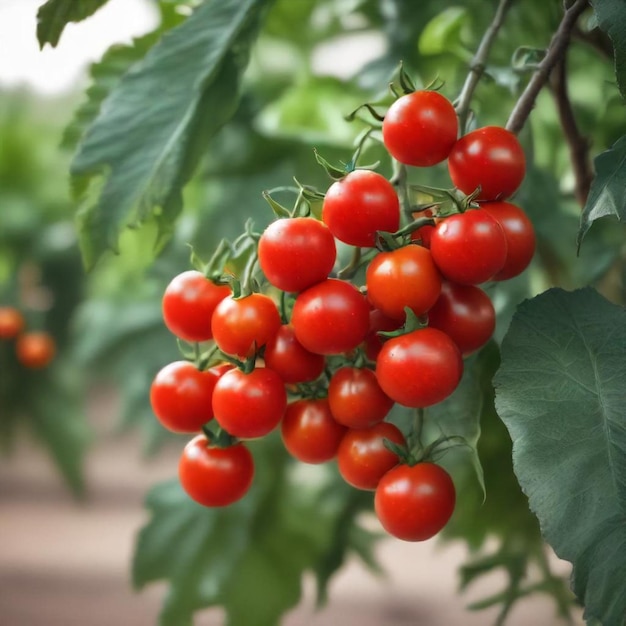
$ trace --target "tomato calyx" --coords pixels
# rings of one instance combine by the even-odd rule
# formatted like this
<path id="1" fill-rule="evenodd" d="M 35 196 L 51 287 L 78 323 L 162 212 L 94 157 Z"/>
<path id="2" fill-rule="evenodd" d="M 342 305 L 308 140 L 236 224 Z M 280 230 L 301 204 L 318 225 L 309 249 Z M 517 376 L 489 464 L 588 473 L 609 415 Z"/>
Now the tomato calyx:
<path id="1" fill-rule="evenodd" d="M 413 310 L 409 307 L 405 307 L 404 309 L 406 317 L 403 325 L 396 330 L 386 331 L 378 331 L 377 334 L 379 337 L 383 337 L 387 339 L 404 335 L 419 329 L 425 328 L 428 326 L 427 319 L 423 316 L 417 316 Z"/>
<path id="2" fill-rule="evenodd" d="M 215 422 L 215 419 L 201 427 L 203 432 L 212 446 L 219 448 L 228 448 L 239 443 L 239 439 L 233 436 Z"/>

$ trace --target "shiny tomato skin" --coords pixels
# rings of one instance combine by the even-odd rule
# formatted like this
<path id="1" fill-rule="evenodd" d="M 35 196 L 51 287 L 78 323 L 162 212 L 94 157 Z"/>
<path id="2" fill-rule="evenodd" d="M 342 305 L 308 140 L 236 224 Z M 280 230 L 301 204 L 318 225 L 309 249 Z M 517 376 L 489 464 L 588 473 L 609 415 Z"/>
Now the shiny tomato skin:
<path id="1" fill-rule="evenodd" d="M 463 213 L 450 216 L 440 222 L 431 237 L 431 251 L 434 262 L 445 278 L 459 284 L 480 284 L 493 278 L 504 266 L 507 256 L 507 242 L 503 227 L 488 213 L 480 209 L 470 209 Z"/>
<path id="2" fill-rule="evenodd" d="M 213 393 L 212 405 L 215 419 L 229 434 L 242 439 L 252 439 L 262 437 L 270 433 L 278 425 L 284 414 L 288 402 L 283 381 L 277 373 L 268 368 L 256 367 L 251 373 L 245 373 L 238 369 L 229 370 L 218 380 Z"/>
<path id="3" fill-rule="evenodd" d="M 447 334 L 456 344 L 464 356 L 468 355 L 477 350 L 489 341 L 495 329 L 495 311 L 492 303 L 488 295 L 478 287 L 470 285 L 460 285 L 444 281 L 440 298 L 428 313 L 428 322 L 430 327 L 438 329 Z"/>
<path id="4" fill-rule="evenodd" d="M 356 169 L 332 184 L 326 193 L 322 209 L 322 219 L 336 239 L 348 244 L 361 247 L 374 247 L 376 243 L 376 231 L 396 232 L 400 223 L 400 209 L 398 197 L 392 184 L 381 175 L 370 170 Z"/>
<path id="5" fill-rule="evenodd" d="M 368 428 L 362 429 L 351 429 L 346 432 L 341 441 L 337 455 L 338 468 L 341 475 L 347 483 L 356 488 L 364 490 L 375 490 L 382 476 L 398 464 L 398 456 L 386 448 L 384 444 L 384 438 L 400 446 L 404 446 L 406 442 L 402 432 L 394 425 L 387 422 L 381 422 Z"/>
<path id="6" fill-rule="evenodd" d="M 432 463 L 422 462 L 413 466 L 399 465 L 392 469 L 383 476 L 377 486 L 375 496 L 375 511 L 384 529 L 393 536 L 404 541 L 424 541 L 436 535 L 448 522 L 454 510 L 456 499 L 455 487 L 449 474 L 441 467 Z"/>
<path id="7" fill-rule="evenodd" d="M 395 401 L 407 407 L 424 408 L 442 401 L 452 393 L 460 381 L 463 370 L 462 356 L 456 344 L 445 333 L 433 328 L 422 328 L 391 339 L 384 344 L 377 358 L 376 375 L 382 390 Z"/>
<path id="8" fill-rule="evenodd" d="M 290 454 L 299 461 L 310 464 L 319 464 L 329 461 L 335 457 L 340 443 L 347 429 L 335 420 L 330 410 L 328 399 L 302 399 L 289 404 L 281 425 L 281 434 L 284 445 Z"/>
<path id="9" fill-rule="evenodd" d="M 23 316 L 16 308 L 8 306 L 2 306 L 0 309 L 0 339 L 14 339 L 24 328 L 25 324 Z"/>
<path id="10" fill-rule="evenodd" d="M 418 316 L 424 314 L 434 305 L 441 291 L 441 276 L 427 248 L 414 244 L 410 244 L 389 252 L 381 252 L 372 259 L 366 270 L 366 282 L 368 298 L 372 305 L 392 319 L 405 320 L 405 307 L 409 307 Z"/>
<path id="11" fill-rule="evenodd" d="M 526 214 L 520 207 L 508 202 L 491 202 L 481 204 L 481 208 L 493 217 L 502 226 L 507 242 L 507 255 L 503 268 L 494 276 L 494 280 L 507 280 L 521 274 L 529 265 L 533 257 L 536 245 L 535 232 L 532 223 Z"/>
<path id="12" fill-rule="evenodd" d="M 325 360 L 323 355 L 313 353 L 305 349 L 298 341 L 291 325 L 283 325 L 267 344 L 264 353 L 265 365 L 279 374 L 285 384 L 293 384 L 312 381 L 319 377 L 324 370 Z"/>
<path id="13" fill-rule="evenodd" d="M 331 377 L 328 387 L 328 399 L 331 412 L 336 421 L 350 429 L 367 428 L 383 420 L 395 403 L 381 389 L 374 372 L 369 369 L 346 366 L 337 370 Z"/>
<path id="14" fill-rule="evenodd" d="M 362 342 L 368 332 L 369 322 L 369 306 L 365 297 L 350 282 L 334 279 L 327 279 L 300 293 L 295 300 L 291 321 L 296 337 L 302 346 L 311 352 L 324 355 L 339 354 L 353 350 Z"/>
<path id="15" fill-rule="evenodd" d="M 297 217 L 277 220 L 270 224 L 261 236 L 258 245 L 258 255 L 260 267 L 270 284 L 285 292 L 299 292 L 325 279 L 333 268 L 336 258 L 336 247 L 334 237 L 326 225 L 312 217 Z"/>
<path id="16" fill-rule="evenodd" d="M 200 371 L 193 363 L 185 361 L 177 361 L 167 365 L 158 372 L 151 385 L 150 392 L 150 400 L 152 409 L 160 423 L 167 429 L 176 433 L 196 433 L 200 431 L 203 425 L 213 419 L 212 402 L 213 391 L 220 376 L 217 370 Z"/>
<path id="17" fill-rule="evenodd" d="M 41 369 L 46 367 L 53 359 L 56 353 L 56 342 L 50 334 L 44 331 L 33 331 L 19 335 L 15 345 L 16 355 L 19 362 L 25 367 L 31 369 Z"/>
<path id="18" fill-rule="evenodd" d="M 389 108 L 384 118 L 382 129 L 384 144 L 391 156 L 403 164 L 421 167 L 432 166 L 446 159 L 457 139 L 458 129 L 458 119 L 452 103 L 436 91 L 420 90 L 398 98 Z"/>
<path id="19" fill-rule="evenodd" d="M 516 136 L 504 128 L 492 126 L 477 129 L 466 134 L 455 143 L 448 157 L 448 165 L 450 176 L 455 186 L 466 194 L 470 194 L 480 186 L 481 190 L 476 199 L 486 201 L 506 199 L 518 189 L 525 175 L 525 157 L 524 152 Z"/>
<path id="20" fill-rule="evenodd" d="M 247 296 L 235 299 L 231 296 L 224 298 L 215 309 L 211 322 L 213 337 L 217 345 L 224 353 L 242 358 L 249 356 L 266 344 L 278 331 L 281 325 L 280 315 L 277 306 L 269 296 L 258 293 L 253 293 Z"/>
<path id="21" fill-rule="evenodd" d="M 193 270 L 188 270 L 174 277 L 165 290 L 162 301 L 162 311 L 165 324 L 174 335 L 186 341 L 193 342 L 209 341 L 212 337 L 211 326 L 211 319 L 214 311 L 219 302 L 231 293 L 230 287 L 223 285 L 217 285 L 200 272 Z"/>
<path id="22" fill-rule="evenodd" d="M 254 461 L 248 449 L 241 443 L 225 448 L 213 447 L 204 434 L 199 434 L 186 445 L 180 458 L 178 472 L 181 485 L 189 497 L 205 507 L 218 507 L 227 506 L 243 498 L 251 486 L 254 474 Z"/>

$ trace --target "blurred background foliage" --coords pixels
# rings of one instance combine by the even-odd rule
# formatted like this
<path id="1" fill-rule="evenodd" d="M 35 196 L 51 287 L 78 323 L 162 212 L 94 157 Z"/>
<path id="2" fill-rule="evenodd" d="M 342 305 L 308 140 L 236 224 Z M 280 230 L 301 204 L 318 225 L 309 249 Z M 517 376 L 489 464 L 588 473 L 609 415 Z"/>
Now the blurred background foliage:
<path id="1" fill-rule="evenodd" d="M 77 207 L 68 186 L 68 171 L 82 135 L 124 73 L 168 31 L 182 23 L 196 2 L 155 1 L 162 20 L 155 32 L 110 50 L 91 70 L 92 85 L 86 95 L 74 93 L 52 100 L 22 91 L 0 92 L 0 302 L 23 309 L 30 326 L 50 330 L 60 347 L 54 365 L 43 372 L 25 373 L 14 360 L 10 344 L 1 345 L 0 433 L 2 448 L 9 451 L 15 434 L 25 425 L 42 441 L 77 494 L 83 491 L 81 464 L 89 437 L 84 419 L 85 389 L 113 381 L 122 399 L 120 416 L 111 416 L 111 428 L 139 428 L 144 434 L 144 453 L 154 454 L 168 436 L 152 415 L 147 392 L 157 370 L 179 356 L 175 339 L 162 326 L 160 297 L 170 278 L 189 267 L 189 244 L 205 259 L 222 237 L 234 238 L 250 216 L 259 230 L 273 219 L 261 191 L 290 184 L 294 178 L 325 191 L 330 181 L 313 157 L 313 146 L 332 162 L 348 161 L 363 122 L 347 122 L 344 116 L 364 102 L 389 103 L 388 87 L 401 60 L 419 85 L 441 81 L 441 92 L 453 100 L 460 92 L 471 58 L 496 8 L 492 0 L 421 0 L 276 0 L 267 11 L 242 82 L 241 99 L 234 115 L 206 145 L 195 174 L 184 189 L 184 210 L 173 222 L 171 238 L 157 249 L 157 226 L 152 220 L 122 231 L 118 255 L 106 254 L 89 274 L 83 270 L 74 222 Z M 349 496 L 332 467 L 297 473 L 272 438 L 252 446 L 264 468 L 250 498 L 226 512 L 207 511 L 185 500 L 175 484 L 159 485 L 147 499 L 153 517 L 140 537 L 133 573 L 138 588 L 156 579 L 169 579 L 172 588 L 163 613 L 163 624 L 190 624 L 192 611 L 214 603 L 226 607 L 232 624 L 250 626 L 249 616 L 234 599 L 236 579 L 262 580 L 273 572 L 272 586 L 248 586 L 247 611 L 265 610 L 261 624 L 271 624 L 300 597 L 300 574 L 316 571 L 322 599 L 327 581 L 351 550 L 375 568 L 371 548 L 376 536 L 363 528 L 361 515 L 372 507 L 370 495 Z M 498 345 L 518 302 L 555 284 L 569 289 L 592 283 L 613 300 L 622 301 L 623 234 L 612 221 L 595 224 L 577 258 L 575 241 L 580 216 L 569 152 L 550 91 L 544 90 L 521 137 L 529 161 L 528 176 L 516 199 L 531 217 L 538 235 L 538 251 L 530 270 L 514 280 L 487 288 L 499 312 L 496 339 L 477 357 L 470 384 L 475 402 L 470 409 L 454 397 L 440 410 L 473 411 L 482 431 L 477 450 L 485 473 L 486 501 L 465 454 L 450 452 L 443 461 L 453 471 L 460 504 L 443 539 L 465 541 L 476 556 L 461 573 L 463 587 L 485 572 L 504 567 L 509 587 L 483 603 L 500 605 L 504 616 L 514 601 L 534 589 L 552 594 L 562 615 L 572 602 L 564 583 L 549 573 L 538 527 L 512 472 L 510 438 L 495 413 L 490 379 L 498 364 Z M 563 13 L 560 1 L 526 0 L 513 4 L 472 102 L 474 125 L 504 124 L 533 67 L 533 51 L 545 49 Z M 623 132 L 623 103 L 616 88 L 611 59 L 584 28 L 587 13 L 567 58 L 569 93 L 582 134 L 590 140 L 592 155 L 609 148 Z M 410 173 L 415 183 L 450 186 L 445 166 Z M 381 172 L 391 173 L 382 150 L 372 143 L 363 154 L 364 163 L 382 159 Z M 541 584 L 531 589 L 525 578 L 531 561 L 540 565 Z M 222 553 L 211 556 L 205 547 L 224 540 Z M 319 516 L 316 529 L 309 522 L 314 512 Z"/>

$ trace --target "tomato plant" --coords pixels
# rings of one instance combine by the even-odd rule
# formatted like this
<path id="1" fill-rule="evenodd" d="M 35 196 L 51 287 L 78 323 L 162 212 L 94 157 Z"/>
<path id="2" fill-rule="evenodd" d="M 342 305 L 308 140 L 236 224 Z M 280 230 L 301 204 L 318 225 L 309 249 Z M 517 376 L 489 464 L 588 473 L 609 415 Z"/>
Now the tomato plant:
<path id="1" fill-rule="evenodd" d="M 213 507 L 226 506 L 241 499 L 249 489 L 253 479 L 254 471 L 254 462 L 251 454 L 243 444 L 239 444 L 226 448 L 213 447 L 205 435 L 199 434 L 185 446 L 179 462 L 178 473 L 181 484 L 186 493 L 194 500 L 200 504 Z"/>
<path id="2" fill-rule="evenodd" d="M 430 463 L 419 463 L 413 466 L 400 465 L 388 471 L 380 480 L 376 489 L 375 500 L 376 513 L 383 526 L 391 535 L 406 541 L 424 541 L 438 533 L 449 520 L 454 510 L 456 498 L 454 485 L 448 473 L 440 466 Z"/>

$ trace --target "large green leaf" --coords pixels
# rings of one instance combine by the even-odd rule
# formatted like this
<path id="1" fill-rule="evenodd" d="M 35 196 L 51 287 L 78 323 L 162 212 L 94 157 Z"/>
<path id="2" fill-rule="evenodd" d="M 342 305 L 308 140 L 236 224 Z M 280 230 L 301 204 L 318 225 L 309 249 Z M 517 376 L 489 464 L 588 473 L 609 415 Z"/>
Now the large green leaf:
<path id="1" fill-rule="evenodd" d="M 615 71 L 618 84 L 622 96 L 626 97 L 626 3 L 622 0 L 592 0 L 592 4 L 597 17 L 599 26 L 610 38 L 613 44 L 615 61 Z"/>
<path id="2" fill-rule="evenodd" d="M 183 23 L 170 31 L 149 51 L 144 60 L 127 72 L 103 104 L 98 117 L 88 130 L 72 165 L 72 173 L 86 200 L 78 215 L 82 252 L 87 266 L 92 266 L 107 249 L 116 249 L 119 233 L 124 227 L 137 225 L 153 217 L 158 225 L 160 244 L 165 241 L 182 206 L 182 187 L 190 177 L 210 138 L 232 115 L 237 105 L 241 75 L 247 63 L 250 46 L 257 33 L 260 15 L 271 0 L 225 0 L 204 3 Z M 101 187 L 99 197 L 93 201 L 94 190 Z M 92 181 L 99 174 L 104 180 Z"/>
<path id="3" fill-rule="evenodd" d="M 502 344 L 502 364 L 495 378 L 497 410 L 512 435 L 515 472 L 541 525 L 542 534 L 560 557 L 574 563 L 573 590 L 584 604 L 587 618 L 599 620 L 605 626 L 622 626 L 626 621 L 626 590 L 623 583 L 626 578 L 626 421 L 624 410 L 626 403 L 626 310 L 608 302 L 590 288 L 569 293 L 555 288 L 521 305 Z"/>
<path id="4" fill-rule="evenodd" d="M 608 216 L 615 216 L 622 222 L 626 222 L 626 136 L 623 136 L 608 150 L 596 157 L 594 161 L 596 175 L 591 186 L 589 195 L 581 216 L 581 222 L 578 234 L 578 246 L 594 221 L 600 218 Z"/>
<path id="5" fill-rule="evenodd" d="M 133 565 L 133 581 L 139 588 L 152 581 L 169 579 L 170 588 L 160 622 L 161 626 L 186 626 L 192 624 L 192 612 L 208 606 L 222 606 L 226 613 L 228 626 L 275 626 L 283 614 L 297 603 L 301 594 L 301 577 L 305 570 L 316 571 L 323 595 L 328 578 L 340 566 L 347 551 L 353 550 L 370 561 L 373 536 L 356 525 L 354 519 L 363 506 L 371 504 L 371 495 L 352 490 L 332 473 L 323 471 L 299 479 L 277 438 L 271 438 L 255 444 L 256 475 L 253 487 L 243 500 L 227 508 L 208 509 L 191 502 L 175 482 L 157 485 L 148 496 L 147 503 L 153 517 L 139 534 Z M 330 537 L 340 537 L 339 545 L 332 541 Z"/>
<path id="6" fill-rule="evenodd" d="M 47 43 L 54 47 L 56 46 L 66 25 L 71 22 L 78 22 L 83 20 L 88 17 L 105 4 L 109 0 L 49 0 L 39 8 L 37 15 L 37 36 L 39 43 L 42 48 Z"/>

